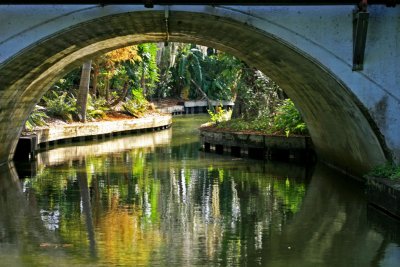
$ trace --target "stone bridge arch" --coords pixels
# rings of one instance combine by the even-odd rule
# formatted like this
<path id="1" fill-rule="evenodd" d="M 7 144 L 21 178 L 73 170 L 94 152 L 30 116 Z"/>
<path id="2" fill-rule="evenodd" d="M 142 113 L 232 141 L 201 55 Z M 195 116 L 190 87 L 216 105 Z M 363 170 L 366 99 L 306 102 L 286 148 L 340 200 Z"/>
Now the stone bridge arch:
<path id="1" fill-rule="evenodd" d="M 340 55 L 326 49 L 307 37 L 266 18 L 290 13 L 313 12 L 309 10 L 273 7 L 260 9 L 201 6 L 168 6 L 168 34 L 166 30 L 166 6 L 156 6 L 153 10 L 137 6 L 88 6 L 68 7 L 46 6 L 41 9 L 37 7 L 28 8 L 29 12 L 35 11 L 40 14 L 29 13 L 28 17 L 34 22 L 33 26 L 9 16 L 11 27 L 0 42 L 0 142 L 2 146 L 0 152 L 0 162 L 11 160 L 24 122 L 35 105 L 51 84 L 87 59 L 119 47 L 144 42 L 191 42 L 216 48 L 232 54 L 264 72 L 281 86 L 300 110 L 307 124 L 318 155 L 321 159 L 351 174 L 360 175 L 375 165 L 382 163 L 390 156 L 387 147 L 387 143 L 396 143 L 392 139 L 383 137 L 381 133 L 388 130 L 379 127 L 374 114 L 369 112 L 364 100 L 357 96 L 357 92 L 347 86 L 343 79 L 357 80 L 363 78 L 342 76 L 343 63 L 336 69 L 332 69 L 328 62 L 342 60 Z M 330 19 L 341 25 L 341 12 L 350 11 L 347 7 L 332 10 L 320 9 L 323 15 L 331 14 Z M 22 6 L 16 10 L 17 15 L 26 14 Z M 7 15 L 7 7 L 1 7 L 0 12 Z M 293 18 L 289 18 L 291 25 L 297 24 Z M 397 150 L 395 146 L 390 148 L 392 152 Z M 352 16 L 346 12 L 345 18 Z M 383 98 L 389 95 L 384 93 Z"/>

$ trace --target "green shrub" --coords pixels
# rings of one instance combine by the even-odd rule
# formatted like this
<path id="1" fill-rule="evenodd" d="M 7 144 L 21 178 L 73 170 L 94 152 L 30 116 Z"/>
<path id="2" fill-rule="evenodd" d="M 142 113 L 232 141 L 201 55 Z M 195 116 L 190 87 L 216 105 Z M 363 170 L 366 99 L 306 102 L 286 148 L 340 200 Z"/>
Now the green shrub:
<path id="1" fill-rule="evenodd" d="M 38 105 L 37 107 L 36 105 L 34 109 L 28 118 L 25 124 L 25 128 L 30 131 L 32 131 L 35 126 L 42 126 L 46 125 L 46 123 L 45 119 L 48 118 L 49 118 L 45 113 L 43 110 L 39 109 Z"/>
<path id="2" fill-rule="evenodd" d="M 240 118 L 238 119 L 232 119 L 228 121 L 223 121 L 218 124 L 218 128 L 226 128 L 237 131 L 258 131 L 266 133 L 269 133 L 270 126 L 269 123 L 269 119 L 267 118 L 258 118 L 252 121 Z"/>
<path id="3" fill-rule="evenodd" d="M 72 95 L 72 97 L 67 95 L 67 92 L 65 92 L 60 95 L 59 96 L 57 92 L 53 91 L 49 98 L 44 96 L 43 99 L 44 100 L 46 104 L 46 108 L 47 112 L 49 115 L 59 117 L 67 121 L 72 121 L 73 119 L 73 115 L 75 115 L 77 111 L 76 104 L 76 100 Z"/>
<path id="4" fill-rule="evenodd" d="M 147 111 L 149 105 L 148 101 L 144 97 L 142 89 L 133 89 L 132 92 L 133 98 L 125 102 L 122 106 L 126 112 L 130 114 L 135 117 L 141 117 L 145 111 Z"/>
<path id="5" fill-rule="evenodd" d="M 392 163 L 388 163 L 381 165 L 377 166 L 371 170 L 368 174 L 370 176 L 378 177 L 383 178 L 387 178 L 393 180 L 400 179 L 400 166 Z"/>
<path id="6" fill-rule="evenodd" d="M 88 97 L 87 114 L 87 119 L 105 118 L 106 112 L 110 110 L 110 109 L 107 102 L 104 98 L 94 98 L 89 95 Z"/>
<path id="7" fill-rule="evenodd" d="M 303 121 L 301 117 L 300 113 L 296 108 L 293 102 L 289 99 L 285 99 L 282 103 L 277 109 L 276 115 L 275 115 L 273 120 L 272 131 L 281 133 L 285 133 L 287 137 L 291 134 L 303 134 L 307 133 L 306 125 Z"/>
<path id="8" fill-rule="evenodd" d="M 211 118 L 212 122 L 219 124 L 219 123 L 224 121 L 228 121 L 231 119 L 232 111 L 233 110 L 223 110 L 221 106 L 217 106 L 215 110 L 217 111 L 213 112 L 212 110 L 208 109 L 208 112 Z"/>
<path id="9" fill-rule="evenodd" d="M 266 112 L 259 113 L 258 116 L 251 118 L 246 117 L 233 119 L 228 121 L 222 121 L 220 118 L 221 114 L 209 112 L 212 121 L 216 121 L 220 120 L 217 124 L 217 128 L 225 128 L 238 131 L 256 131 L 268 134 L 285 134 L 287 137 L 291 134 L 307 134 L 307 128 L 301 117 L 299 111 L 295 107 L 293 103 L 290 99 L 287 99 L 282 101 L 280 105 L 277 107 L 277 111 L 275 115 L 271 115 L 270 113 Z"/>

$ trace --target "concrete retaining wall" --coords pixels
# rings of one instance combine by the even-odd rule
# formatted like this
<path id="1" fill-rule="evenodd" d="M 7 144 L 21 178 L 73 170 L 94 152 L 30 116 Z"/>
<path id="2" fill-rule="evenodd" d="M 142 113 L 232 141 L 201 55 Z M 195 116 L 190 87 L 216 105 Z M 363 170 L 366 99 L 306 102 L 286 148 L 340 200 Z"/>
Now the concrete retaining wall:
<path id="1" fill-rule="evenodd" d="M 30 159 L 35 156 L 35 150 L 41 147 L 47 148 L 52 144 L 59 142 L 74 141 L 82 141 L 86 139 L 95 139 L 98 137 L 111 136 L 115 134 L 119 134 L 133 132 L 148 130 L 159 130 L 167 128 L 172 124 L 172 115 L 168 114 L 163 115 L 151 116 L 142 118 L 122 120 L 78 123 L 54 125 L 50 127 L 42 128 L 35 130 L 28 136 L 22 136 L 16 150 L 15 159 Z"/>
<path id="2" fill-rule="evenodd" d="M 370 203 L 399 218 L 400 218 L 400 182 L 398 182 L 387 179 L 372 177 L 367 177 L 366 188 L 366 192 L 367 198 Z"/>
<path id="3" fill-rule="evenodd" d="M 111 121 L 92 122 L 84 123 L 77 123 L 61 125 L 57 125 L 56 127 L 52 127 L 36 130 L 34 132 L 37 136 L 37 140 L 38 144 L 53 141 L 64 139 L 76 138 L 88 136 L 102 135 L 135 130 L 156 128 L 170 125 L 172 123 L 172 119 L 171 115 L 163 115 L 161 116 L 149 117 L 134 119 Z"/>
<path id="4" fill-rule="evenodd" d="M 313 146 L 310 137 L 302 136 L 295 136 L 291 137 L 281 136 L 275 136 L 252 134 L 233 132 L 219 132 L 208 129 L 200 129 L 200 138 L 206 152 L 213 150 L 218 154 L 229 153 L 234 156 L 247 156 L 255 158 L 262 158 L 284 160 L 288 159 L 305 160 L 310 159 L 310 157 L 313 153 Z"/>

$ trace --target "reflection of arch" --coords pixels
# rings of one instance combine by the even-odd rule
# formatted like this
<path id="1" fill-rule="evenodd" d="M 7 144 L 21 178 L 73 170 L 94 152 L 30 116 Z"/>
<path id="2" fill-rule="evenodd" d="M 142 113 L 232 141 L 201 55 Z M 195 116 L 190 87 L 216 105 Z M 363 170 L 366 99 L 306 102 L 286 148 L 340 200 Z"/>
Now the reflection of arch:
<path id="1" fill-rule="evenodd" d="M 321 164 L 317 164 L 312 178 L 307 186 L 307 190 L 300 209 L 283 228 L 282 232 L 274 233 L 269 238 L 274 241 L 263 247 L 262 255 L 267 255 L 262 261 L 262 266 L 297 266 L 300 261 L 305 266 L 372 266 L 374 259 L 378 264 L 386 256 L 382 253 L 389 247 L 385 233 L 377 233 L 366 213 L 365 200 L 363 196 L 363 190 L 356 181 L 349 181 L 336 172 Z M 384 232 L 392 234 L 394 229 L 388 228 Z M 341 255 L 344 257 L 332 257 L 332 255 Z M 385 215 L 378 220 L 386 220 Z M 268 257 L 272 255 L 278 255 L 282 257 Z"/>
<path id="2" fill-rule="evenodd" d="M 169 19 L 169 41 L 191 42 L 213 47 L 230 53 L 242 59 L 261 70 L 277 82 L 294 101 L 302 113 L 308 126 L 318 154 L 322 158 L 332 164 L 356 174 L 364 172 L 372 165 L 385 161 L 384 143 L 375 132 L 372 121 L 363 111 L 354 95 L 336 78 L 310 59 L 273 36 L 234 20 L 200 13 L 171 11 Z M 5 98 L 1 100 L 0 124 L 11 129 L 7 132 L 0 132 L 0 138 L 5 144 L 0 153 L 0 160 L 4 161 L 14 149 L 16 145 L 16 138 L 19 134 L 24 121 L 35 104 L 51 83 L 82 63 L 86 59 L 109 50 L 135 43 L 166 41 L 164 12 L 154 11 L 130 12 L 97 18 L 65 29 L 31 46 L 1 66 L 0 71 Z"/>
<path id="3" fill-rule="evenodd" d="M 19 257 L 26 252 L 27 245 L 32 248 L 30 255 L 36 254 L 40 249 L 40 245 L 53 244 L 61 244 L 54 232 L 48 230 L 41 219 L 39 208 L 37 206 L 37 200 L 32 192 L 29 192 L 32 188 L 22 188 L 21 183 L 15 169 L 14 165 L 11 163 L 0 166 L 0 227 L 1 231 L 0 236 L 0 246 L 7 248 L 0 250 L 0 256 L 2 260 L 2 265 L 18 266 L 22 266 L 27 263 Z M 43 253 L 43 250 L 39 252 Z"/>

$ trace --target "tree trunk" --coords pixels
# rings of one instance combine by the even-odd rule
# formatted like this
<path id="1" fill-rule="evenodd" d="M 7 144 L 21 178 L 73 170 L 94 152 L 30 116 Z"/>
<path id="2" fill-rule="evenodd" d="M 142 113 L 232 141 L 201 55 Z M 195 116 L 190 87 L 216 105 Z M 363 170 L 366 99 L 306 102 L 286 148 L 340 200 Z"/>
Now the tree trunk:
<path id="1" fill-rule="evenodd" d="M 215 110 L 212 104 L 210 99 L 209 99 L 207 95 L 196 82 L 192 79 L 190 81 L 194 84 L 197 89 L 206 100 L 209 108 L 211 111 L 215 112 Z"/>
<path id="2" fill-rule="evenodd" d="M 110 80 L 107 76 L 106 78 L 105 83 L 105 98 L 108 103 L 109 97 L 110 81 Z"/>
<path id="3" fill-rule="evenodd" d="M 170 56 L 170 60 L 169 58 L 170 65 L 171 67 L 175 65 L 175 61 L 177 52 L 178 45 L 176 43 L 172 43 L 171 45 Z"/>
<path id="4" fill-rule="evenodd" d="M 125 81 L 123 88 L 123 91 L 121 95 L 110 104 L 110 107 L 113 107 L 117 105 L 126 98 L 126 97 L 128 93 L 129 85 L 128 87 L 129 83 L 128 81 Z"/>
<path id="5" fill-rule="evenodd" d="M 157 65 L 158 67 L 161 63 L 165 48 L 165 47 L 163 43 L 158 43 L 157 46 L 157 52 L 156 59 Z"/>
<path id="6" fill-rule="evenodd" d="M 236 98 L 232 113 L 232 118 L 238 118 L 242 117 L 243 111 L 243 104 L 244 106 L 243 100 L 240 96 L 239 93 L 237 97 L 238 98 Z"/>
<path id="7" fill-rule="evenodd" d="M 142 62 L 142 66 L 141 81 L 140 80 L 142 91 L 143 89 L 143 94 L 146 98 L 147 91 L 146 93 L 145 77 L 145 68 L 144 64 L 146 63 Z"/>
<path id="8" fill-rule="evenodd" d="M 92 90 L 91 94 L 95 97 L 97 97 L 97 86 L 99 71 L 99 66 L 97 62 L 94 62 L 92 66 L 93 66 L 93 75 L 92 86 Z"/>
<path id="9" fill-rule="evenodd" d="M 81 122 L 86 122 L 86 117 L 87 101 L 88 97 L 90 80 L 91 64 L 91 59 L 83 64 L 81 76 L 79 89 L 77 99 L 77 101 L 78 117 Z"/>

